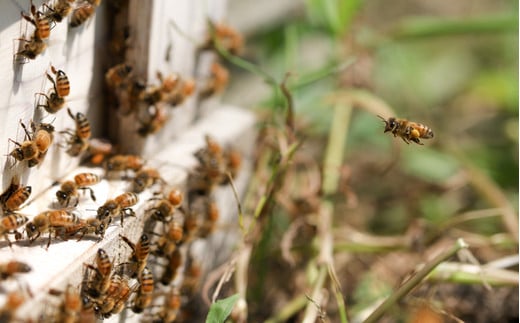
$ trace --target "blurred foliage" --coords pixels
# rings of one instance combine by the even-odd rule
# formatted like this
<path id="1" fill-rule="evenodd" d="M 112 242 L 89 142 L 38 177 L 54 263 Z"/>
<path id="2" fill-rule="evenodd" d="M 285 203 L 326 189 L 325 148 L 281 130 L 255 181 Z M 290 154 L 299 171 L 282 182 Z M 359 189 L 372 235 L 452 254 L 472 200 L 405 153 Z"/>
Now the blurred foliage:
<path id="1" fill-rule="evenodd" d="M 217 301 L 210 306 L 209 312 L 206 319 L 206 323 L 224 323 L 231 312 L 235 304 L 239 298 L 238 293 L 229 297 Z"/>

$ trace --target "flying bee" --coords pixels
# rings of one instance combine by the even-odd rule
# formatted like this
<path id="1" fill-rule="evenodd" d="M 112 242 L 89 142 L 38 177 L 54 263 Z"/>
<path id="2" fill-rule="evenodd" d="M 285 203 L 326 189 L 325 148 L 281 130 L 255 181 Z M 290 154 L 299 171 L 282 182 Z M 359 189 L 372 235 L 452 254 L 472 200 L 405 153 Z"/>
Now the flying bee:
<path id="1" fill-rule="evenodd" d="M 200 94 L 202 98 L 207 98 L 213 95 L 220 93 L 224 90 L 227 85 L 229 81 L 229 71 L 217 62 L 213 62 L 210 68 L 211 73 L 209 78 L 206 82 L 205 87 L 202 89 Z"/>
<path id="2" fill-rule="evenodd" d="M 74 181 L 66 181 L 61 184 L 60 190 L 57 191 L 56 194 L 58 202 L 61 206 L 68 206 L 72 198 L 76 199 L 75 200 L 75 205 L 77 205 L 79 201 L 79 197 L 78 190 L 88 190 L 93 201 L 97 201 L 96 200 L 93 189 L 89 187 L 96 184 L 100 182 L 100 178 L 98 175 L 91 173 L 81 173 L 74 176 Z"/>
<path id="3" fill-rule="evenodd" d="M 84 114 L 78 111 L 75 116 L 73 114 L 69 108 L 66 109 L 69 115 L 75 122 L 76 126 L 75 130 L 68 129 L 60 133 L 66 133 L 69 137 L 67 141 L 68 148 L 66 152 L 71 156 L 75 157 L 88 149 L 89 145 L 89 141 L 91 133 L 90 123 Z"/>
<path id="4" fill-rule="evenodd" d="M 135 296 L 132 301 L 132 306 L 131 308 L 134 313 L 142 313 L 146 307 L 150 306 L 153 299 L 154 283 L 152 272 L 147 267 L 143 267 L 142 274 L 138 277 L 139 287 Z"/>
<path id="5" fill-rule="evenodd" d="M 56 75 L 56 81 L 50 74 L 46 73 L 46 76 L 53 85 L 53 89 L 51 91 L 49 95 L 40 92 L 36 94 L 46 97 L 46 104 L 38 104 L 37 107 L 42 107 L 49 113 L 53 114 L 57 112 L 62 109 L 65 104 L 65 98 L 70 92 L 70 84 L 67 75 L 61 70 L 56 70 L 51 64 L 51 72 Z"/>
<path id="6" fill-rule="evenodd" d="M 45 15 L 50 21 L 56 22 L 60 22 L 71 13 L 72 9 L 72 4 L 75 0 L 56 0 L 56 1 L 52 7 L 45 4 L 44 5 L 47 9 L 48 10 Z"/>
<path id="7" fill-rule="evenodd" d="M 203 148 L 197 151 L 194 155 L 199 162 L 199 164 L 194 171 L 190 173 L 188 180 L 188 184 L 190 191 L 203 193 L 208 192 L 216 185 L 224 182 L 226 178 L 226 165 L 222 148 L 211 136 L 205 135 L 206 147 Z"/>
<path id="8" fill-rule="evenodd" d="M 107 160 L 105 167 L 106 172 L 123 171 L 131 170 L 135 172 L 140 170 L 144 165 L 144 160 L 140 156 L 136 155 L 116 155 Z"/>
<path id="9" fill-rule="evenodd" d="M 86 291 L 84 288 L 83 293 L 85 293 L 91 298 L 98 299 L 104 295 L 110 287 L 111 282 L 112 272 L 113 265 L 108 255 L 104 249 L 99 248 L 96 254 L 95 261 L 96 266 L 89 264 L 85 264 L 86 268 L 94 271 L 94 277 L 86 282 Z"/>
<path id="10" fill-rule="evenodd" d="M 31 15 L 28 15 L 23 12 L 21 13 L 22 17 L 30 23 L 35 27 L 34 35 L 33 37 L 43 40 L 49 38 L 50 34 L 50 23 L 48 18 L 41 12 L 36 10 L 36 7 L 32 4 L 32 0 L 31 1 Z"/>
<path id="11" fill-rule="evenodd" d="M 10 247 L 11 243 L 8 237 L 8 234 L 15 234 L 15 239 L 18 240 L 22 238 L 22 234 L 17 231 L 18 228 L 22 226 L 28 222 L 28 218 L 24 215 L 16 213 L 14 213 L 0 218 L 0 235 L 3 235 Z"/>
<path id="12" fill-rule="evenodd" d="M 44 233 L 49 232 L 49 236 L 47 245 L 47 249 L 49 247 L 51 240 L 51 233 L 58 230 L 62 227 L 72 226 L 80 222 L 80 218 L 77 213 L 69 210 L 53 210 L 51 211 L 46 211 L 39 214 L 31 221 L 25 225 L 25 230 L 30 240 L 30 242 L 34 242 L 40 235 Z"/>
<path id="13" fill-rule="evenodd" d="M 72 11 L 71 15 L 70 24 L 69 22 L 70 27 L 77 27 L 81 25 L 94 15 L 95 10 L 95 6 L 93 4 L 86 2 L 82 3 Z"/>
<path id="14" fill-rule="evenodd" d="M 150 187 L 158 182 L 165 183 L 165 182 L 161 177 L 159 173 L 156 169 L 150 168 L 145 168 L 147 169 L 142 169 L 138 171 L 132 181 L 133 188 L 133 192 L 140 193 L 144 191 L 145 189 Z"/>
<path id="15" fill-rule="evenodd" d="M 121 225 L 123 225 L 123 220 L 126 215 L 135 216 L 135 214 L 131 207 L 138 203 L 138 197 L 136 193 L 130 192 L 126 192 L 119 195 L 113 199 L 106 201 L 103 205 L 98 208 L 97 213 L 97 219 L 107 224 L 111 223 L 113 218 L 120 216 L 121 218 Z"/>
<path id="16" fill-rule="evenodd" d="M 132 243 L 126 236 L 120 235 L 120 238 L 132 249 L 132 253 L 129 260 L 132 267 L 132 273 L 131 277 L 140 277 L 143 271 L 147 264 L 147 260 L 150 253 L 151 246 L 150 245 L 150 240 L 146 234 L 142 234 L 139 240 L 136 244 Z"/>
<path id="17" fill-rule="evenodd" d="M 20 273 L 26 273 L 32 271 L 31 267 L 27 264 L 23 262 L 12 260 L 4 263 L 0 263 L 0 280 L 3 280 L 14 276 L 15 274 Z"/>
<path id="18" fill-rule="evenodd" d="M 412 141 L 420 145 L 424 145 L 420 141 L 420 139 L 429 139 L 434 137 L 433 131 L 428 127 L 420 123 L 414 122 L 404 119 L 400 119 L 392 117 L 388 119 L 378 116 L 380 118 L 385 122 L 385 127 L 384 132 L 391 132 L 395 137 L 399 136 L 402 140 L 408 144 Z"/>
<path id="19" fill-rule="evenodd" d="M 243 48 L 243 38 L 236 30 L 229 26 L 221 23 L 214 24 L 216 23 L 209 22 L 210 33 L 207 37 L 205 42 L 202 46 L 201 49 L 217 50 L 218 48 L 222 48 L 230 53 L 234 55 L 238 55 L 242 52 Z"/>
<path id="20" fill-rule="evenodd" d="M 14 177 L 10 185 L 5 192 L 0 195 L 0 202 L 5 213 L 10 213 L 19 209 L 24 202 L 28 199 L 32 191 L 31 186 L 25 186 L 18 184 L 14 184 Z"/>
<path id="21" fill-rule="evenodd" d="M 125 63 L 120 64 L 116 65 L 109 69 L 105 74 L 105 78 L 106 82 L 110 87 L 115 89 L 119 88 L 123 88 L 127 85 L 130 80 L 131 75 L 133 70 L 132 66 Z"/>

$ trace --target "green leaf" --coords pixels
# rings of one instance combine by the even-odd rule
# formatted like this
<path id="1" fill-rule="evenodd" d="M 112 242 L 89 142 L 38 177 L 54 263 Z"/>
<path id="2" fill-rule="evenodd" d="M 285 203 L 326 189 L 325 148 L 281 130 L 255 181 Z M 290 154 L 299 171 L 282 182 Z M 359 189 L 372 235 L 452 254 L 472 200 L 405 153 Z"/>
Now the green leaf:
<path id="1" fill-rule="evenodd" d="M 230 314 L 235 304 L 239 298 L 239 293 L 218 301 L 211 305 L 208 315 L 206 319 L 206 323 L 223 323 Z"/>
<path id="2" fill-rule="evenodd" d="M 419 146 L 406 145 L 405 155 L 403 156 L 402 165 L 405 172 L 423 179 L 427 181 L 440 183 L 446 180 L 457 172 L 459 168 L 459 165 L 455 158 L 447 154 L 431 149 L 429 149 L 424 146 L 418 147 Z"/>

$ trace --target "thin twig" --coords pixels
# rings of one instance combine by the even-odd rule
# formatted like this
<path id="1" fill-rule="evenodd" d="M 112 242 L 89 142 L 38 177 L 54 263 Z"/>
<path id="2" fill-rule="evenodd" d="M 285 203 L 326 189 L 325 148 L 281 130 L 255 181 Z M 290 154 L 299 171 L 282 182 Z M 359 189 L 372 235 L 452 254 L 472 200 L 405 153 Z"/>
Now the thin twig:
<path id="1" fill-rule="evenodd" d="M 460 250 L 468 247 L 468 246 L 463 239 L 458 239 L 454 245 L 451 248 L 440 254 L 428 263 L 407 281 L 403 284 L 382 303 L 374 310 L 364 322 L 367 323 L 377 322 L 387 311 L 419 284 L 440 264 L 456 254 Z"/>

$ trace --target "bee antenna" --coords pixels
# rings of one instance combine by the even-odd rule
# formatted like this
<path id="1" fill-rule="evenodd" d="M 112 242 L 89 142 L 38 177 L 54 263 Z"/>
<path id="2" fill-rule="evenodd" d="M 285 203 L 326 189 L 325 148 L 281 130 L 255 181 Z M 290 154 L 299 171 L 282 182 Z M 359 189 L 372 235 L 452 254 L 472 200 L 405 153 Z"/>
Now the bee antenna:
<path id="1" fill-rule="evenodd" d="M 379 115 L 376 116 L 378 117 L 384 121 L 384 122 L 388 121 L 386 119 Z"/>

